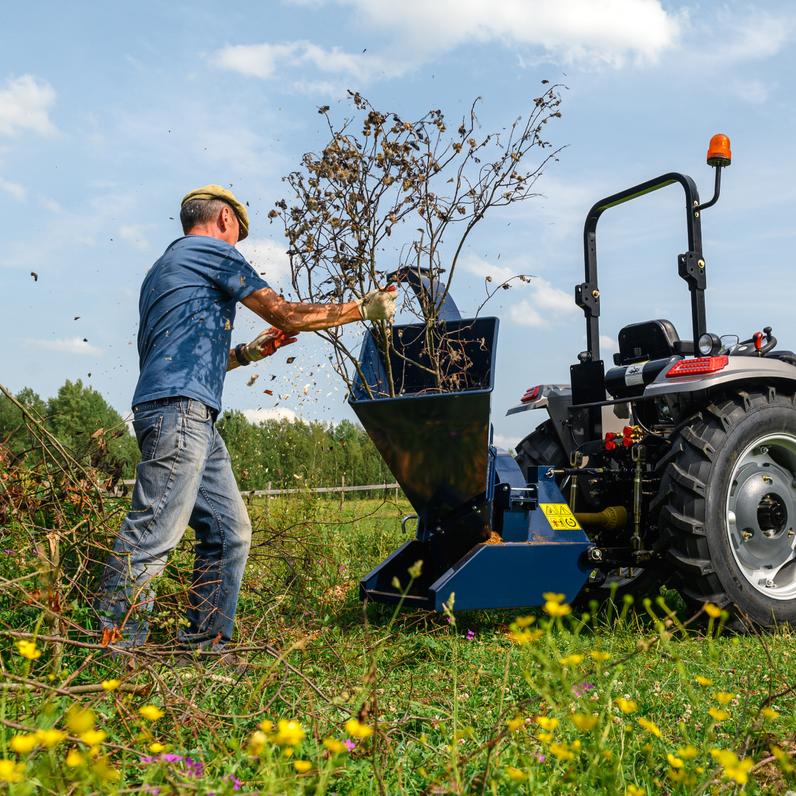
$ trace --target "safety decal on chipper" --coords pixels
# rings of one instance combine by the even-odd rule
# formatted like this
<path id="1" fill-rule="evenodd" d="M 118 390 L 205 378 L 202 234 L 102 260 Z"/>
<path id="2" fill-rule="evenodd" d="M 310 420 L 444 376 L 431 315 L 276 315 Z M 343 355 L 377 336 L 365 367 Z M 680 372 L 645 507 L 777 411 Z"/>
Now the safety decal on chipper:
<path id="1" fill-rule="evenodd" d="M 559 530 L 579 530 L 582 528 L 566 503 L 540 503 L 539 506 L 545 515 L 552 528 Z"/>

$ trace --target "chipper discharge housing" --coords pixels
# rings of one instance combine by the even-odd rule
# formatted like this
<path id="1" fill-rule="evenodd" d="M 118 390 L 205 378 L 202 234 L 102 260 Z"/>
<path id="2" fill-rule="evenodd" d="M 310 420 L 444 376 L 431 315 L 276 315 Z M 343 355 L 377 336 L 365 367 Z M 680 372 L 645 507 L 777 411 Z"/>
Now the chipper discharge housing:
<path id="1" fill-rule="evenodd" d="M 527 480 L 511 455 L 491 444 L 490 404 L 494 381 L 498 322 L 497 318 L 455 319 L 457 310 L 429 329 L 423 324 L 395 326 L 392 332 L 394 348 L 387 363 L 371 335 L 366 338 L 361 353 L 361 378 L 355 383 L 350 404 L 416 511 L 417 529 L 415 538 L 403 544 L 360 582 L 361 598 L 441 611 L 453 599 L 455 609 L 509 608 L 542 604 L 545 591 L 563 592 L 568 600 L 576 596 L 590 571 L 584 551 L 591 545 L 558 489 L 551 467 L 537 467 Z M 433 346 L 441 366 L 437 375 L 427 371 Z M 422 560 L 421 574 L 412 581 L 408 570 Z M 394 397 L 386 390 L 388 365 L 393 377 Z"/>

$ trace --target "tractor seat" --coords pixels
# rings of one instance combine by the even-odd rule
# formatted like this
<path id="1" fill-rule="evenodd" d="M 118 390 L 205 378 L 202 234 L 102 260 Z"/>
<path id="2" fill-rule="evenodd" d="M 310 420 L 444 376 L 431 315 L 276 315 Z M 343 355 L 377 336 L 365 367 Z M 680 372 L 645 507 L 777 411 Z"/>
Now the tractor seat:
<path id="1" fill-rule="evenodd" d="M 676 354 L 687 355 L 695 353 L 693 342 L 681 340 L 672 322 L 662 319 L 639 323 L 631 324 L 621 329 L 618 335 L 619 352 L 614 354 L 613 359 L 616 366 L 622 366 L 644 361 L 666 359 Z"/>

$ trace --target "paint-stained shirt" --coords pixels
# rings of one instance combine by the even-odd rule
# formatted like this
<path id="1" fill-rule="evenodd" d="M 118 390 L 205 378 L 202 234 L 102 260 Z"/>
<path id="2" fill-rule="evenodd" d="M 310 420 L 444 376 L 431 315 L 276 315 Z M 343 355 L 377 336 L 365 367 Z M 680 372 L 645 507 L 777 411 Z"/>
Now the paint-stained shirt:
<path id="1" fill-rule="evenodd" d="M 138 343 L 140 374 L 133 400 L 133 406 L 156 399 L 180 396 L 193 398 L 220 412 L 224 380 L 228 364 L 237 303 L 256 290 L 268 286 L 234 247 L 224 241 L 207 236 L 191 235 L 175 240 L 148 272 L 142 285 L 139 304 L 140 320 Z"/>

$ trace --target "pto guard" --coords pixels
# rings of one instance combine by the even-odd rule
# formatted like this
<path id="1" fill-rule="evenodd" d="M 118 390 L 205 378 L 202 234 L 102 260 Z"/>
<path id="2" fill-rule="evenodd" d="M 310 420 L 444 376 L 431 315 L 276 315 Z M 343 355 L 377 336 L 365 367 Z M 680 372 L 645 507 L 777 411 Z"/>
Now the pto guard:
<path id="1" fill-rule="evenodd" d="M 417 537 L 405 543 L 360 581 L 360 598 L 438 611 L 454 597 L 455 610 L 523 607 L 542 604 L 544 592 L 563 592 L 569 601 L 578 594 L 593 566 L 586 562 L 585 550 L 592 544 L 568 508 L 548 467 L 538 467 L 529 484 L 511 455 L 491 445 L 490 404 L 493 387 L 498 321 L 494 318 L 449 321 L 433 331 L 454 363 L 468 362 L 463 386 L 453 392 L 440 392 L 427 370 L 406 365 L 400 354 L 421 363 L 427 340 L 424 325 L 393 327 L 393 340 L 398 352 L 391 361 L 397 397 L 384 396 L 385 364 L 371 336 L 366 337 L 360 357 L 361 371 L 373 397 L 369 397 L 361 379 L 354 384 L 349 402 L 418 515 Z M 422 559 L 421 575 L 410 583 L 409 569 Z"/>

